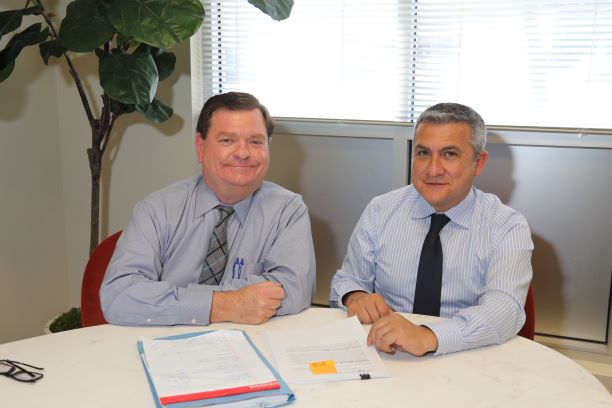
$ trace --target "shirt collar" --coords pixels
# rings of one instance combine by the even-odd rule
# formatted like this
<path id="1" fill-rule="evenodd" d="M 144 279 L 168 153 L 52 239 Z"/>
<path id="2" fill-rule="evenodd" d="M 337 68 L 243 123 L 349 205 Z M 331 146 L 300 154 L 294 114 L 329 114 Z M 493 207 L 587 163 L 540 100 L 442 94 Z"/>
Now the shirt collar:
<path id="1" fill-rule="evenodd" d="M 212 190 L 210 190 L 201 176 L 200 175 L 196 189 L 196 197 L 195 218 L 200 217 L 216 207 L 217 205 L 222 204 L 218 199 Z M 247 197 L 236 204 L 232 205 L 239 221 L 242 226 L 245 221 L 251 205 L 253 194 L 252 194 Z"/>
<path id="2" fill-rule="evenodd" d="M 474 209 L 475 199 L 474 186 L 469 191 L 468 195 L 458 204 L 447 211 L 445 213 L 453 222 L 465 228 L 469 228 L 470 224 L 470 220 Z"/>
<path id="3" fill-rule="evenodd" d="M 473 211 L 475 198 L 474 187 L 472 187 L 469 191 L 468 195 L 458 204 L 450 209 L 444 212 L 453 222 L 463 227 L 468 228 L 470 219 Z M 419 194 L 416 204 L 413 211 L 412 218 L 428 218 L 431 214 L 436 212 L 434 208 Z"/>

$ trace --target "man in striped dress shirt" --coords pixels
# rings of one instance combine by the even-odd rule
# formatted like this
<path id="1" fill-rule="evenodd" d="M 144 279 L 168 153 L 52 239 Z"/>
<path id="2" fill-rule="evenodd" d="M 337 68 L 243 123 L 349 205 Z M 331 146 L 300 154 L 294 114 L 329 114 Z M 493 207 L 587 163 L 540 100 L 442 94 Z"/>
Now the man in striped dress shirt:
<path id="1" fill-rule="evenodd" d="M 497 197 L 474 188 L 472 179 L 483 172 L 488 159 L 485 124 L 479 114 L 469 107 L 453 103 L 440 103 L 429 108 L 417 119 L 412 156 L 412 184 L 373 199 L 364 211 L 351 237 L 344 262 L 332 280 L 330 299 L 332 305 L 346 309 L 349 316 L 357 315 L 362 323 L 373 323 L 367 341 L 385 352 L 405 351 L 418 356 L 426 354 L 443 354 L 503 342 L 517 334 L 525 321 L 524 304 L 532 276 L 531 255 L 533 248 L 530 231 L 524 216 L 501 203 Z M 444 213 L 450 220 L 439 233 L 443 256 L 440 314 L 445 320 L 418 326 L 395 312 L 413 312 L 417 274 L 422 246 L 430 226 L 432 213 Z"/>

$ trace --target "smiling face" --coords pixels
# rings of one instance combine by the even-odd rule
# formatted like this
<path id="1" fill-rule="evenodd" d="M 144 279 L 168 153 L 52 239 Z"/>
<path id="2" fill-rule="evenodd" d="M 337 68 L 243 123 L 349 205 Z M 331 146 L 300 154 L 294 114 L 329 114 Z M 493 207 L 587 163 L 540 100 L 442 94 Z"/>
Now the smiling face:
<path id="1" fill-rule="evenodd" d="M 202 174 L 207 185 L 215 194 L 220 201 L 226 204 L 233 204 L 247 197 L 256 191 L 261 185 L 267 173 L 269 166 L 269 148 L 265 122 L 261 110 L 234 111 L 222 108 L 215 111 L 212 115 L 206 138 L 202 139 L 199 133 L 196 134 L 196 147 L 198 155 L 198 160 L 202 165 Z"/>
<path id="2" fill-rule="evenodd" d="M 437 212 L 444 212 L 458 204 L 467 196 L 473 183 L 473 178 L 481 174 L 488 159 L 488 153 L 484 151 L 474 158 L 474 149 L 470 142 L 470 127 L 467 123 L 455 122 L 440 124 L 435 124 L 428 122 L 420 122 L 415 135 L 412 162 L 412 183 L 416 189 Z"/>

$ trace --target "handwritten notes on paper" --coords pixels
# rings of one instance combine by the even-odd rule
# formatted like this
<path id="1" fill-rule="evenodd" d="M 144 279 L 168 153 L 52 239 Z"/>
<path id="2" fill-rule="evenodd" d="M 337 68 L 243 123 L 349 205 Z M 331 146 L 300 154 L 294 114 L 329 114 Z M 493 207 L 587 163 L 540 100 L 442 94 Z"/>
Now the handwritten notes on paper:
<path id="1" fill-rule="evenodd" d="M 360 379 L 364 374 L 372 378 L 389 376 L 376 350 L 366 344 L 367 334 L 355 316 L 336 322 L 313 328 L 298 329 L 266 332 L 277 368 L 286 381 L 296 383 L 333 381 L 353 379 Z"/>
<path id="2" fill-rule="evenodd" d="M 142 340 L 147 367 L 161 401 L 175 402 L 185 398 L 188 400 L 222 396 L 255 390 L 271 389 L 280 387 L 274 375 L 253 350 L 242 332 L 231 330 L 221 330 L 200 335 L 171 341 L 146 339 Z"/>

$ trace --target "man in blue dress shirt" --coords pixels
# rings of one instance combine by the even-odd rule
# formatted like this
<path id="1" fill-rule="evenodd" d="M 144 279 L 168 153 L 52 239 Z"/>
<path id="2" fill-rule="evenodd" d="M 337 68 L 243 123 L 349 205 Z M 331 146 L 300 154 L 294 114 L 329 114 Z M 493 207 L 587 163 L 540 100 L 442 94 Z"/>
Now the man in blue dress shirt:
<path id="1" fill-rule="evenodd" d="M 532 276 L 531 257 L 533 245 L 528 224 L 522 215 L 501 203 L 497 197 L 474 188 L 472 179 L 482 173 L 488 159 L 485 124 L 480 115 L 467 106 L 451 103 L 436 104 L 424 111 L 416 122 L 412 156 L 412 184 L 373 199 L 363 213 L 351 237 L 344 263 L 332 280 L 330 300 L 334 306 L 346 308 L 349 316 L 357 315 L 362 323 L 373 323 L 367 341 L 384 352 L 405 351 L 418 356 L 432 353 L 441 354 L 493 344 L 500 344 L 518 333 L 525 321 L 524 304 Z M 443 256 L 439 315 L 447 320 L 418 326 L 395 312 L 413 312 L 417 275 L 422 247 L 434 213 L 444 213 L 450 220 L 439 233 Z"/>
<path id="2" fill-rule="evenodd" d="M 269 165 L 269 145 L 273 128 L 273 122 L 264 106 L 250 94 L 232 92 L 211 97 L 204 106 L 198 121 L 195 141 L 198 159 L 202 166 L 202 174 L 173 184 L 150 195 L 136 205 L 129 223 L 122 233 L 99 292 L 105 317 L 110 323 L 130 325 L 163 325 L 190 324 L 205 325 L 212 322 L 229 321 L 254 324 L 262 323 L 274 315 L 297 313 L 310 305 L 315 289 L 315 261 L 308 210 L 301 197 L 275 184 L 264 181 Z M 209 261 L 209 247 L 224 249 L 221 265 L 215 273 L 208 273 L 205 266 Z"/>

